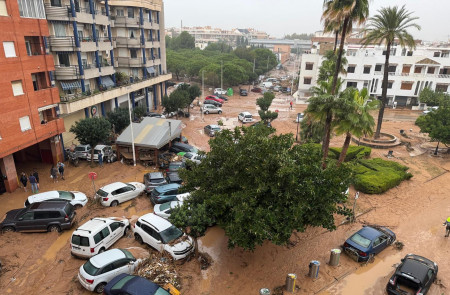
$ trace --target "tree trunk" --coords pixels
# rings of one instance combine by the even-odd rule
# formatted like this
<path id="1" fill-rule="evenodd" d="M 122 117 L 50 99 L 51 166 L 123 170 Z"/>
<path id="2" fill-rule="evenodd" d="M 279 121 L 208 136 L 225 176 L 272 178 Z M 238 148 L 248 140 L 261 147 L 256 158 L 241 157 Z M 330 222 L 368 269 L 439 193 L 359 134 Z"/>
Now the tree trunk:
<path id="1" fill-rule="evenodd" d="M 329 146 L 331 133 L 332 113 L 330 111 L 327 115 L 325 125 L 325 132 L 324 139 L 322 145 L 322 151 L 323 155 L 322 162 L 322 168 L 325 169 L 326 169 L 327 165 L 326 163 L 328 155 L 329 150 Z"/>
<path id="2" fill-rule="evenodd" d="M 350 146 L 351 137 L 351 133 L 347 131 L 346 136 L 342 149 L 342 150 L 339 157 L 338 164 L 336 165 L 340 166 L 340 164 L 344 162 L 348 150 L 349 144 Z"/>
<path id="3" fill-rule="evenodd" d="M 434 154 L 435 155 L 439 154 L 438 153 L 439 143 L 441 142 L 438 141 Z"/>
<path id="4" fill-rule="evenodd" d="M 350 19 L 348 16 L 344 21 L 341 37 L 341 40 L 337 59 L 335 72 L 333 77 L 332 92 L 333 96 L 336 92 L 336 89 L 338 76 L 339 74 L 342 61 L 342 57 L 343 49 L 345 41 L 346 33 L 348 25 Z"/>
<path id="5" fill-rule="evenodd" d="M 91 160 L 90 167 L 94 167 L 94 147 L 96 146 L 91 146 Z"/>
<path id="6" fill-rule="evenodd" d="M 390 56 L 391 42 L 387 42 L 387 49 L 385 61 L 384 72 L 383 80 L 382 85 L 382 96 L 379 113 L 378 116 L 377 126 L 374 138 L 377 139 L 380 137 L 381 128 L 383 119 L 385 106 L 387 103 L 387 92 L 388 80 L 389 60 Z"/>
<path id="7" fill-rule="evenodd" d="M 176 71 L 175 73 L 177 78 L 177 81 L 179 81 L 179 72 Z"/>
<path id="8" fill-rule="evenodd" d="M 335 33 L 335 39 L 333 52 L 336 52 L 337 44 L 338 40 L 339 30 L 336 30 Z"/>

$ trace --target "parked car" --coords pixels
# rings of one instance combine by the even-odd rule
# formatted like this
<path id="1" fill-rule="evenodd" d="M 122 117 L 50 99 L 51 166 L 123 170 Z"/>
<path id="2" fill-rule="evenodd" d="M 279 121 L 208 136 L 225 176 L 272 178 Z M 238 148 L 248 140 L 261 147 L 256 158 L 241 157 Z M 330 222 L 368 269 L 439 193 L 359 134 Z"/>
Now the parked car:
<path id="1" fill-rule="evenodd" d="M 392 231 L 387 228 L 383 227 L 377 227 L 365 226 L 348 239 L 347 239 L 343 246 L 344 251 L 352 258 L 357 262 L 361 262 L 368 261 L 371 257 L 380 252 L 393 243 L 396 239 L 396 235 Z"/>
<path id="2" fill-rule="evenodd" d="M 171 147 L 170 147 L 169 151 L 174 153 L 176 154 L 180 152 L 192 152 L 196 153 L 198 152 L 197 148 L 194 147 L 188 144 L 186 144 L 178 142 L 173 142 Z"/>
<path id="3" fill-rule="evenodd" d="M 168 202 L 160 204 L 156 204 L 154 207 L 154 214 L 155 214 L 165 219 L 167 219 L 170 217 L 171 213 L 174 208 L 182 205 L 184 203 L 181 201 L 170 201 L 172 202 Z"/>
<path id="4" fill-rule="evenodd" d="M 241 89 L 240 87 L 239 92 L 240 96 L 248 96 L 248 93 L 246 89 Z"/>
<path id="5" fill-rule="evenodd" d="M 269 128 L 273 127 L 272 126 L 270 122 L 269 122 L 266 124 L 265 125 L 263 121 L 259 121 L 257 122 L 256 122 L 249 126 L 249 127 L 254 128 L 260 126 L 265 126 Z"/>
<path id="6" fill-rule="evenodd" d="M 176 260 L 182 259 L 188 256 L 192 252 L 194 251 L 194 246 L 193 239 L 185 234 L 179 229 L 163 218 L 152 213 L 148 213 L 140 217 L 137 221 L 134 228 L 135 240 L 142 244 L 144 243 L 160 252 L 166 252 L 172 256 Z M 179 241 L 176 243 L 173 241 Z"/>
<path id="7" fill-rule="evenodd" d="M 119 218 L 115 217 L 103 218 L 96 217 L 91 219 L 76 229 L 72 234 L 70 245 L 72 255 L 79 257 L 88 258 L 105 251 L 109 248 L 122 237 L 125 236 L 130 228 L 130 224 L 127 218 Z"/>
<path id="8" fill-rule="evenodd" d="M 298 113 L 295 121 L 297 123 L 299 123 L 303 121 L 305 114 L 303 113 Z"/>
<path id="9" fill-rule="evenodd" d="M 217 107 L 222 107 L 222 103 L 217 102 L 213 100 L 205 100 L 203 103 L 203 105 L 213 105 Z"/>
<path id="10" fill-rule="evenodd" d="M 176 89 L 182 85 L 184 84 L 188 86 L 191 86 L 189 85 L 191 84 L 182 82 L 180 83 L 179 83 L 175 85 L 174 86 L 175 90 Z"/>
<path id="11" fill-rule="evenodd" d="M 81 208 L 87 204 L 88 200 L 85 194 L 77 191 L 49 191 L 41 193 L 33 195 L 29 196 L 23 205 L 26 207 L 30 205 L 37 202 L 50 201 L 59 201 L 63 200 L 68 201 L 73 205 L 75 209 Z"/>
<path id="12" fill-rule="evenodd" d="M 181 143 L 187 144 L 189 143 L 187 138 L 185 136 L 181 136 L 176 138 L 172 141 L 178 142 L 182 142 Z"/>
<path id="13" fill-rule="evenodd" d="M 123 273 L 118 275 L 111 280 L 105 287 L 103 293 L 105 295 L 170 295 L 169 292 L 158 285 L 142 277 L 127 274 Z"/>
<path id="14" fill-rule="evenodd" d="M 217 95 L 225 95 L 227 94 L 227 90 L 221 88 L 218 88 L 214 89 L 214 94 Z"/>
<path id="15" fill-rule="evenodd" d="M 213 100 L 222 104 L 224 103 L 224 100 L 218 97 L 213 95 L 208 95 L 210 96 L 206 96 L 205 99 L 206 100 Z"/>
<path id="16" fill-rule="evenodd" d="M 90 158 L 91 150 L 91 146 L 89 145 L 79 145 L 75 147 L 75 153 L 79 159 L 87 159 L 88 155 Z"/>
<path id="17" fill-rule="evenodd" d="M 210 114 L 222 114 L 222 109 L 215 106 L 211 104 L 207 104 L 202 107 L 202 109 L 203 113 L 207 115 Z"/>
<path id="18" fill-rule="evenodd" d="M 273 91 L 277 92 L 281 91 L 281 86 L 277 85 L 273 87 Z"/>
<path id="19" fill-rule="evenodd" d="M 75 221 L 75 217 L 76 213 L 73 206 L 67 201 L 60 200 L 62 201 L 40 202 L 34 203 L 24 208 L 11 210 L 7 212 L 3 220 L 0 224 L 0 229 L 2 232 L 25 231 L 44 231 L 59 232 L 62 230 L 70 229 Z"/>
<path id="20" fill-rule="evenodd" d="M 242 122 L 242 123 L 253 122 L 253 120 L 252 115 L 248 112 L 241 112 L 238 116 L 238 120 Z"/>
<path id="21" fill-rule="evenodd" d="M 166 178 L 167 183 L 171 183 L 182 184 L 183 180 L 180 177 L 178 172 L 177 171 L 175 172 L 168 172 Z"/>
<path id="22" fill-rule="evenodd" d="M 221 131 L 221 127 L 218 125 L 206 125 L 204 128 L 204 133 L 209 136 L 212 137 L 213 137 L 217 134 L 216 133 Z"/>
<path id="23" fill-rule="evenodd" d="M 174 161 L 176 162 L 171 162 L 166 170 L 166 173 L 169 173 L 178 171 L 179 169 L 184 168 L 186 167 L 185 163 L 181 161 Z"/>
<path id="24" fill-rule="evenodd" d="M 165 178 L 164 177 L 163 173 L 159 172 L 150 172 L 152 173 L 148 173 L 144 174 L 144 177 L 143 182 L 145 186 L 145 191 L 148 195 L 155 187 L 167 184 L 167 182 Z"/>
<path id="25" fill-rule="evenodd" d="M 184 153 L 182 161 L 186 162 L 187 161 L 189 160 L 197 164 L 200 164 L 201 162 L 205 157 L 206 156 L 202 154 L 190 153 L 189 152 L 185 154 Z"/>
<path id="26" fill-rule="evenodd" d="M 183 201 L 188 197 L 190 196 L 190 193 L 179 193 L 178 190 L 181 185 L 179 184 L 169 184 L 165 185 L 154 188 L 150 195 L 150 199 L 153 204 L 159 204 L 171 201 Z"/>
<path id="27" fill-rule="evenodd" d="M 251 89 L 251 92 L 260 93 L 262 93 L 262 89 L 258 87 L 255 87 Z"/>
<path id="28" fill-rule="evenodd" d="M 104 206 L 116 206 L 120 203 L 130 200 L 138 196 L 144 192 L 145 186 L 143 183 L 136 182 L 124 183 L 120 182 L 116 182 L 105 186 L 99 189 L 96 194 L 101 199 L 100 203 Z"/>
<path id="29" fill-rule="evenodd" d="M 166 86 L 169 87 L 175 86 L 177 84 L 173 81 L 169 81 L 171 80 L 167 81 L 166 82 Z"/>
<path id="30" fill-rule="evenodd" d="M 102 293 L 107 283 L 113 279 L 116 276 L 120 274 L 132 274 L 137 266 L 143 259 L 145 257 L 135 257 L 128 249 L 111 249 L 92 257 L 79 268 L 78 279 L 82 286 L 88 290 L 93 292 Z"/>
<path id="31" fill-rule="evenodd" d="M 427 294 L 432 284 L 436 279 L 438 272 L 438 265 L 434 262 L 422 256 L 411 254 L 407 254 L 401 261 L 392 277 L 390 279 L 386 287 L 387 293 L 395 295 L 412 294 Z"/>
<path id="32" fill-rule="evenodd" d="M 423 111 L 423 113 L 421 114 L 425 115 L 429 113 L 439 109 L 439 106 L 435 106 L 431 107 L 428 107 L 427 110 Z"/>
<path id="33" fill-rule="evenodd" d="M 147 112 L 146 114 L 145 112 L 145 117 L 149 117 L 162 118 L 166 118 L 165 115 L 159 113 L 153 112 Z"/>
<path id="34" fill-rule="evenodd" d="M 218 94 L 220 95 L 216 95 L 217 97 L 224 100 L 224 101 L 228 101 L 228 97 L 224 95 Z"/>
<path id="35" fill-rule="evenodd" d="M 96 145 L 94 149 L 94 151 L 93 158 L 95 162 L 98 162 L 98 156 L 101 152 L 103 162 L 113 162 L 117 160 L 117 156 L 116 155 L 112 149 L 112 147 L 108 145 Z M 91 155 L 90 153 L 87 159 L 91 160 Z"/>

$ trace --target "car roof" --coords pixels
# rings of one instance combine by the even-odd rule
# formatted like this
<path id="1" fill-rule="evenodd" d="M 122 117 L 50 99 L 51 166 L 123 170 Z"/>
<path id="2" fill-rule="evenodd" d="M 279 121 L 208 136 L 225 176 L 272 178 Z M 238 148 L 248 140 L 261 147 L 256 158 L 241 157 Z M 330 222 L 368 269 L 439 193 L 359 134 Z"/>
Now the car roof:
<path id="1" fill-rule="evenodd" d="M 369 226 L 366 226 L 357 232 L 357 233 L 362 236 L 368 239 L 372 240 L 376 238 L 381 235 L 382 235 L 382 232 L 381 232 L 376 229 Z"/>
<path id="2" fill-rule="evenodd" d="M 211 127 L 209 128 L 220 128 L 220 126 L 218 125 L 206 125 Z"/>
<path id="3" fill-rule="evenodd" d="M 163 192 L 178 188 L 181 186 L 179 184 L 175 184 L 171 183 L 173 184 L 168 184 L 156 187 L 155 189 L 160 192 Z"/>
<path id="4" fill-rule="evenodd" d="M 421 281 L 422 283 L 426 281 L 427 273 L 429 268 L 426 265 L 419 261 L 414 259 L 405 259 L 402 266 L 401 267 L 400 272 L 409 275 Z"/>
<path id="5" fill-rule="evenodd" d="M 113 279 L 119 278 L 114 283 L 114 285 L 123 278 L 130 276 L 134 277 L 133 278 L 127 281 L 123 287 L 122 286 L 121 291 L 125 291 L 127 294 L 134 295 L 138 295 L 143 294 L 143 293 L 145 289 L 145 294 L 153 294 L 161 287 L 156 284 L 142 277 L 129 275 L 127 274 L 121 274 L 121 275 Z"/>
<path id="6" fill-rule="evenodd" d="M 126 258 L 126 255 L 119 249 L 113 249 L 100 253 L 94 256 L 89 259 L 90 261 L 95 267 L 100 268 L 114 261 L 124 258 Z"/>
<path id="7" fill-rule="evenodd" d="M 153 172 L 145 174 L 150 178 L 152 179 L 159 178 L 164 178 L 163 173 L 161 172 Z"/>
<path id="8" fill-rule="evenodd" d="M 126 186 L 126 184 L 121 182 L 114 182 L 116 183 L 109 184 L 103 187 L 101 187 L 102 190 L 109 193 L 113 191 Z"/>
<path id="9" fill-rule="evenodd" d="M 106 218 L 95 217 L 97 218 L 93 218 L 82 225 L 76 229 L 76 231 L 81 230 L 90 232 L 103 225 L 108 224 L 116 220 L 114 220 Z"/>
<path id="10" fill-rule="evenodd" d="M 57 199 L 59 198 L 59 194 L 58 191 L 46 191 L 48 192 L 43 192 L 38 194 L 32 195 L 29 198 L 28 196 L 28 200 L 30 203 L 34 203 L 40 200 L 47 199 Z"/>
<path id="11" fill-rule="evenodd" d="M 151 224 L 153 227 L 157 228 L 160 232 L 172 226 L 172 224 L 167 220 L 153 213 L 149 213 L 140 217 L 139 219 Z"/>
<path id="12" fill-rule="evenodd" d="M 93 148 L 96 149 L 104 149 L 102 148 L 107 147 L 107 145 L 97 145 Z"/>
<path id="13" fill-rule="evenodd" d="M 62 201 L 56 201 L 48 202 L 42 201 L 44 202 L 39 202 L 33 203 L 30 207 L 30 209 L 60 209 L 65 207 L 68 203 L 68 201 L 60 200 Z"/>
<path id="14" fill-rule="evenodd" d="M 194 146 L 191 146 L 191 145 L 179 142 L 175 142 L 171 145 L 174 145 L 187 148 L 191 148 Z"/>
<path id="15" fill-rule="evenodd" d="M 78 147 L 88 147 L 89 146 L 90 148 L 90 145 L 88 144 L 82 144 L 75 146 Z"/>
<path id="16" fill-rule="evenodd" d="M 249 112 L 241 112 L 241 114 L 246 115 L 251 115 L 251 113 Z"/>

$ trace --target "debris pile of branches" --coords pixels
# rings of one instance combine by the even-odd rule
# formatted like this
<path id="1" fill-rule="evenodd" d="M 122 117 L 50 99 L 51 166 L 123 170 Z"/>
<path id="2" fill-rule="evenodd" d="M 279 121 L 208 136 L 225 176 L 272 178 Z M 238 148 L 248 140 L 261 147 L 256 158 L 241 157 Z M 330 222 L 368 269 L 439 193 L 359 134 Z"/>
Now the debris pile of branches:
<path id="1" fill-rule="evenodd" d="M 139 276 L 144 277 L 157 284 L 161 286 L 169 283 L 173 285 L 176 289 L 181 289 L 180 279 L 176 271 L 172 258 L 164 256 L 158 256 L 153 254 L 148 258 L 144 259 L 138 266 L 135 270 L 135 275 Z"/>

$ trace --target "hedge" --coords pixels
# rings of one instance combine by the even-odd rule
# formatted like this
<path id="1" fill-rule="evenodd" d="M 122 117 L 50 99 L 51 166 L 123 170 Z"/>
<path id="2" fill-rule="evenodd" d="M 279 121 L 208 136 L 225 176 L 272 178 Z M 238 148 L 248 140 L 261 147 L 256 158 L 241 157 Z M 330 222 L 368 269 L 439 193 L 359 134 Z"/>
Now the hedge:
<path id="1" fill-rule="evenodd" d="M 371 149 L 370 147 L 362 146 L 356 146 L 350 145 L 348 148 L 346 156 L 344 162 L 350 161 L 356 159 L 368 158 L 369 157 L 371 153 Z M 329 151 L 329 157 L 338 160 L 341 152 L 342 148 L 331 147 Z"/>
<path id="2" fill-rule="evenodd" d="M 380 194 L 400 184 L 404 180 L 410 179 L 413 175 L 407 171 L 409 168 L 393 161 L 387 161 L 379 158 L 367 160 L 366 159 L 358 160 L 354 168 L 354 186 L 356 190 L 369 194 Z"/>

